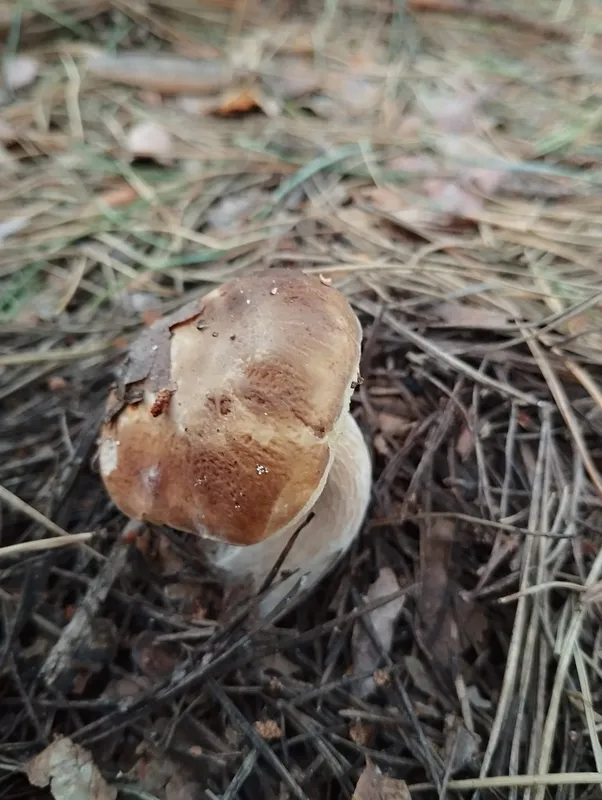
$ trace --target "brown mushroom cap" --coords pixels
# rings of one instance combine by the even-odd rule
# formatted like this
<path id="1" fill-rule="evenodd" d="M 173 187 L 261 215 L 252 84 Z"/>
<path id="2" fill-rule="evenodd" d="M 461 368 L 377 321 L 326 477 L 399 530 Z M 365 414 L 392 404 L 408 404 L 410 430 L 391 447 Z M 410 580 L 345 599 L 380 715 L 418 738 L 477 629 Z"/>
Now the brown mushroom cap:
<path id="1" fill-rule="evenodd" d="M 100 441 L 100 469 L 105 486 L 116 505 L 130 517 L 240 545 L 254 544 L 301 520 L 317 499 L 326 479 L 342 415 L 347 412 L 359 365 L 362 326 L 341 292 L 296 270 L 270 269 L 232 280 L 153 324 L 134 342 L 116 390 L 112 392 Z"/>

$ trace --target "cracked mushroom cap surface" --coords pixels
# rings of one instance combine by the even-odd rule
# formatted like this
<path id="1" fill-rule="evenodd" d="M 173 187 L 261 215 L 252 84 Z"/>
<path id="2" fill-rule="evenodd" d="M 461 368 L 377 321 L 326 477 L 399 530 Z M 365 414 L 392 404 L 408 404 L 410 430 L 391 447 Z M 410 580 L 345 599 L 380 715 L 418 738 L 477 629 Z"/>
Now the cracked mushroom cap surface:
<path id="1" fill-rule="evenodd" d="M 320 279 L 289 269 L 269 269 L 232 280 L 147 327 L 131 347 L 114 390 L 110 393 L 98 448 L 101 477 L 112 500 L 127 516 L 237 545 L 253 544 L 301 522 L 321 492 L 327 477 L 343 414 L 347 413 L 358 371 L 362 333 L 360 323 L 344 295 Z"/>

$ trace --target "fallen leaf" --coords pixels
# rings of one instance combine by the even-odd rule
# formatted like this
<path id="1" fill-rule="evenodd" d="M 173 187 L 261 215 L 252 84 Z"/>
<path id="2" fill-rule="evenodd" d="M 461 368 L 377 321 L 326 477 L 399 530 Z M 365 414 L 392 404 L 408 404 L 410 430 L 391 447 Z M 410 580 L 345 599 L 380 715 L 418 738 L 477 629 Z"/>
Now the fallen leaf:
<path id="1" fill-rule="evenodd" d="M 508 314 L 498 310 L 466 305 L 454 302 L 442 302 L 434 308 L 435 313 L 448 325 L 452 327 L 494 330 L 501 328 L 506 328 L 511 320 Z"/>
<path id="2" fill-rule="evenodd" d="M 272 117 L 278 116 L 281 111 L 281 104 L 274 98 L 267 96 L 257 87 L 242 87 L 238 86 L 211 97 L 202 97 L 186 96 L 178 98 L 177 105 L 188 113 L 200 116 L 212 115 L 220 117 L 246 113 L 259 109 L 267 116 Z"/>
<path id="3" fill-rule="evenodd" d="M 220 97 L 219 101 L 213 113 L 219 116 L 228 116 L 237 113 L 244 113 L 262 107 L 261 100 L 257 91 L 252 88 L 236 88 L 228 91 Z"/>
<path id="4" fill-rule="evenodd" d="M 26 765 L 26 774 L 31 784 L 38 787 L 50 786 L 50 790 L 55 800 L 117 800 L 117 789 L 109 786 L 94 763 L 89 752 L 66 737 L 59 737 Z"/>
<path id="5" fill-rule="evenodd" d="M 15 91 L 26 87 L 33 83 L 37 77 L 39 72 L 39 64 L 38 60 L 32 57 L 24 55 L 4 58 L 3 73 L 4 81 L 8 89 Z"/>
<path id="6" fill-rule="evenodd" d="M 92 74 L 107 80 L 156 91 L 166 94 L 212 94 L 226 88 L 232 80 L 232 68 L 227 62 L 219 59 L 205 61 L 142 51 L 132 51 L 117 54 L 103 53 L 93 55 L 88 62 L 88 69 Z"/>
<path id="7" fill-rule="evenodd" d="M 151 158 L 160 163 L 167 165 L 171 163 L 173 152 L 173 142 L 171 134 L 159 123 L 152 121 L 143 121 L 133 126 L 128 133 L 126 140 L 127 148 L 133 156 Z"/>
<path id="8" fill-rule="evenodd" d="M 385 776 L 371 761 L 367 760 L 367 764 L 359 778 L 352 796 L 352 800 L 411 800 L 411 796 L 405 781 L 392 778 Z"/>
<path id="9" fill-rule="evenodd" d="M 395 625 L 398 616 L 404 604 L 404 597 L 398 597 L 367 613 L 366 618 L 371 624 L 375 634 L 384 652 L 389 653 L 392 645 Z M 354 625 L 352 637 L 353 669 L 356 674 L 372 672 L 378 667 L 381 659 L 380 653 L 373 643 L 360 619 Z M 387 566 L 380 570 L 377 580 L 371 585 L 366 594 L 366 602 L 370 602 L 393 594 L 399 591 L 400 586 L 394 571 Z M 359 690 L 360 696 L 365 696 L 374 690 L 375 685 L 373 676 L 362 680 Z"/>

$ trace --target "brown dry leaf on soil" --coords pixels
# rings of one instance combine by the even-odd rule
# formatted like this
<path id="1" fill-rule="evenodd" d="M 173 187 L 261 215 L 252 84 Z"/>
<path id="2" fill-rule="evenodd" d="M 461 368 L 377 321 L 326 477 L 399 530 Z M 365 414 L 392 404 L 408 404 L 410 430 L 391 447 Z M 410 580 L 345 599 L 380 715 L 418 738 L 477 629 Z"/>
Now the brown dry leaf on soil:
<path id="1" fill-rule="evenodd" d="M 228 116 L 237 113 L 244 113 L 264 106 L 259 91 L 252 87 L 250 88 L 233 88 L 222 95 L 212 113 L 219 116 Z"/>
<path id="2" fill-rule="evenodd" d="M 367 760 L 367 764 L 359 778 L 352 796 L 352 800 L 411 800 L 411 796 L 405 781 L 391 778 L 383 775 L 377 767 L 371 762 Z"/>
<path id="3" fill-rule="evenodd" d="M 50 786 L 50 790 L 55 800 L 117 800 L 117 789 L 108 785 L 93 761 L 89 752 L 66 737 L 60 737 L 27 764 L 26 773 L 31 784 L 38 787 Z"/>
<path id="4" fill-rule="evenodd" d="M 374 609 L 366 615 L 366 620 L 370 622 L 384 652 L 389 653 L 392 646 L 395 624 L 404 603 L 404 597 L 398 597 Z M 380 663 L 381 657 L 379 650 L 375 646 L 360 619 L 354 625 L 352 637 L 352 645 L 354 672 L 360 674 L 374 671 Z M 392 569 L 385 567 L 380 570 L 378 579 L 368 588 L 365 601 L 369 602 L 392 595 L 400 590 L 400 585 L 396 576 Z M 374 690 L 374 677 L 368 677 L 361 682 L 358 691 L 363 697 Z"/>

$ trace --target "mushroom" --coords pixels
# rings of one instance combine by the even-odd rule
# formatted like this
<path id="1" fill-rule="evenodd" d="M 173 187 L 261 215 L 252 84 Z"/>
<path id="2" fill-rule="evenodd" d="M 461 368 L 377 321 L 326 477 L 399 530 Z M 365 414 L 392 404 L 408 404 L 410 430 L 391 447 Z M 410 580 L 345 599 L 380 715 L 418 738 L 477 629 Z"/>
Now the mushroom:
<path id="1" fill-rule="evenodd" d="M 104 485 L 116 506 L 131 518 L 203 536 L 207 558 L 228 583 L 248 580 L 257 592 L 269 576 L 273 581 L 258 606 L 261 616 L 271 613 L 280 602 L 285 611 L 312 588 L 348 549 L 362 526 L 371 491 L 371 461 L 364 438 L 348 407 L 358 378 L 362 332 L 360 323 L 343 294 L 322 280 L 290 269 L 266 269 L 227 282 L 148 327 L 132 345 L 115 388 L 110 393 L 99 443 L 99 466 Z M 273 577 L 273 568 L 295 532 L 299 532 Z"/>

